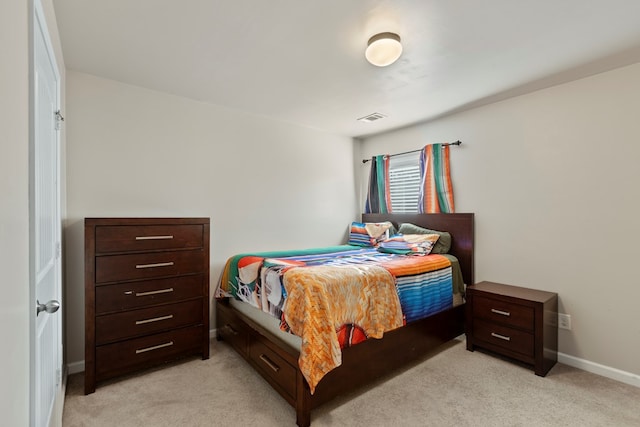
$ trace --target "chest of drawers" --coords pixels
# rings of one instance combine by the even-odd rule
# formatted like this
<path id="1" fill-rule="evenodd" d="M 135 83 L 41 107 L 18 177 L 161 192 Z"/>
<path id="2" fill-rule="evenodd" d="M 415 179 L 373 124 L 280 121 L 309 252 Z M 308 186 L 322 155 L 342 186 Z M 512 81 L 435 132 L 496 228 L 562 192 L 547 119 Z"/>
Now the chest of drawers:
<path id="1" fill-rule="evenodd" d="M 549 292 L 490 282 L 482 282 L 467 287 L 466 324 L 467 349 L 473 351 L 477 346 L 523 362 L 532 366 L 536 375 L 545 376 L 557 361 L 557 309 L 558 299 L 556 293 Z"/>
<path id="2" fill-rule="evenodd" d="M 209 356 L 209 218 L 85 218 L 85 394 L 95 392 L 96 382 L 190 355 L 201 355 L 204 360 Z"/>

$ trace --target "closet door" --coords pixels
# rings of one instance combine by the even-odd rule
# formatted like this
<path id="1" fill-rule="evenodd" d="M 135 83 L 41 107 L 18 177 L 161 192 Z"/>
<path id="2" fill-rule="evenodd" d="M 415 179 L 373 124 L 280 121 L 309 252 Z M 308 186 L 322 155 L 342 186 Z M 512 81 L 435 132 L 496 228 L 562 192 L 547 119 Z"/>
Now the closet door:
<path id="1" fill-rule="evenodd" d="M 59 421 L 51 419 L 56 405 L 56 399 L 61 398 L 62 344 L 60 303 L 61 297 L 61 262 L 59 166 L 59 128 L 61 121 L 59 110 L 59 74 L 50 42 L 41 4 L 35 0 L 34 14 L 33 102 L 33 124 L 30 154 L 30 269 L 33 300 L 33 315 L 35 319 L 32 332 L 32 377 L 30 387 L 32 397 L 31 418 L 36 427 L 54 425 Z"/>

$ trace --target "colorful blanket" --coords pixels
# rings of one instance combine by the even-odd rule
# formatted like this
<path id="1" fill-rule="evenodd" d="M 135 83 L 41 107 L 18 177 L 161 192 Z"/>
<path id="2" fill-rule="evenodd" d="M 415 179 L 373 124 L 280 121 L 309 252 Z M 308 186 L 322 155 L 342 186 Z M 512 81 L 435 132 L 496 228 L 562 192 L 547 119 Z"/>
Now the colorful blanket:
<path id="1" fill-rule="evenodd" d="M 290 269 L 284 273 L 284 285 L 288 296 L 283 309 L 284 318 L 292 332 L 302 338 L 299 362 L 299 366 L 313 393 L 317 384 L 324 375 L 341 364 L 341 349 L 337 332 L 343 325 L 352 324 L 357 325 L 368 338 L 381 338 L 384 332 L 403 326 L 403 318 L 393 276 L 384 268 L 376 266 L 314 266 L 314 267 Z"/>
<path id="2" fill-rule="evenodd" d="M 325 374 L 341 364 L 341 348 L 369 338 L 381 338 L 385 332 L 451 307 L 453 302 L 451 261 L 442 255 L 414 256 L 382 253 L 373 248 L 364 248 L 346 245 L 328 248 L 238 255 L 228 259 L 215 297 L 232 297 L 250 304 L 280 319 L 281 329 L 299 335 L 302 339 L 299 365 L 312 391 Z"/>

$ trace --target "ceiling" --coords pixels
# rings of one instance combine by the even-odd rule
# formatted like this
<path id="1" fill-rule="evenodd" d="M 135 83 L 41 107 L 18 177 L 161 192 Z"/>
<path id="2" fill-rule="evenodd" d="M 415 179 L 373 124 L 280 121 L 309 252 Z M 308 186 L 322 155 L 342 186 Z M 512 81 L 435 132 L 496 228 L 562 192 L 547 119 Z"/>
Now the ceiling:
<path id="1" fill-rule="evenodd" d="M 332 0 L 312 1 L 290 0 L 53 0 L 62 44 L 66 68 L 250 113 L 352 137 L 366 136 L 438 117 L 450 112 L 501 99 L 640 61 L 640 0 Z M 369 36 L 387 31 L 399 33 L 405 49 L 397 63 L 383 69 L 371 65 L 363 57 Z M 388 117 L 368 124 L 356 119 L 376 111 Z"/>

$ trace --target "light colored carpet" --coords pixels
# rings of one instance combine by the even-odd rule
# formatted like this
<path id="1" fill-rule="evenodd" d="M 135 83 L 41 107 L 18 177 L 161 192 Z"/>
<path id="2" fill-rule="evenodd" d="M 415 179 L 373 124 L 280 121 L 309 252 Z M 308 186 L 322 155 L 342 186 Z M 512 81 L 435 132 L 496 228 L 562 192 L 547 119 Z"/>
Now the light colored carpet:
<path id="1" fill-rule="evenodd" d="M 640 389 L 560 364 L 556 365 L 544 379 L 525 367 L 479 351 L 467 352 L 463 341 L 455 340 L 412 366 L 377 382 L 373 386 L 334 400 L 312 412 L 312 426 L 395 426 L 640 426 Z M 261 426 L 295 426 L 295 411 L 251 367 L 225 344 L 211 340 L 211 359 L 204 361 L 194 358 L 101 384 L 95 393 L 83 396 L 83 374 L 69 376 L 63 419 L 64 427 L 97 426 Z"/>

